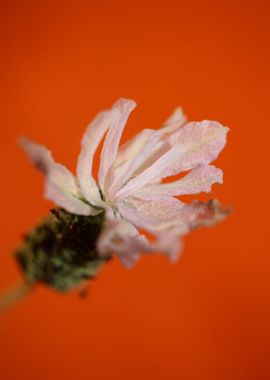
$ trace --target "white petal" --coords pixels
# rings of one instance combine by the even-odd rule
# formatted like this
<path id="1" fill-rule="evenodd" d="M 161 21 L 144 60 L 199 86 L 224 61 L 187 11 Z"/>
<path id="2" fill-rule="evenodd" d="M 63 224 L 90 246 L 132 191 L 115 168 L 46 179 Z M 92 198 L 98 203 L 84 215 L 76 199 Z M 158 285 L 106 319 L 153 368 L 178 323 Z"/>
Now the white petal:
<path id="1" fill-rule="evenodd" d="M 177 129 L 185 124 L 186 118 L 181 108 L 178 107 L 159 130 L 146 129 L 134 136 L 132 140 L 128 141 L 124 146 L 120 148 L 115 161 L 110 172 L 110 178 L 108 184 L 109 197 L 113 197 L 123 184 L 127 182 L 130 178 L 139 174 L 148 166 L 150 166 L 149 162 L 153 163 L 157 159 L 169 149 L 170 145 L 164 141 L 166 137 Z M 156 182 L 160 180 L 154 180 L 149 182 Z"/>
<path id="2" fill-rule="evenodd" d="M 55 162 L 50 152 L 44 147 L 34 143 L 26 139 L 21 139 L 19 143 L 32 162 L 45 176 L 45 197 L 55 202 L 59 206 L 72 213 L 83 215 L 96 215 L 98 212 L 81 200 L 82 196 L 72 173 L 62 165 Z"/>
<path id="3" fill-rule="evenodd" d="M 187 120 L 185 115 L 179 106 L 166 121 L 160 129 L 156 130 L 152 130 L 151 142 L 153 142 L 152 146 L 147 155 L 145 155 L 136 169 L 132 174 L 134 176 L 138 175 L 153 164 L 156 161 L 171 148 L 171 144 L 169 143 L 169 139 L 170 135 L 178 129 L 184 126 Z M 160 178 L 155 178 L 150 181 L 150 183 L 155 183 L 160 182 Z M 140 152 L 135 153 L 140 155 Z M 154 137 L 156 141 L 153 141 Z"/>
<path id="4" fill-rule="evenodd" d="M 221 221 L 230 214 L 231 210 L 229 209 L 222 208 L 218 201 L 213 199 L 207 202 L 202 202 L 195 200 L 190 204 L 183 207 L 180 214 L 182 219 L 187 223 L 188 223 L 191 230 L 196 228 L 208 226 L 212 226 Z"/>
<path id="5" fill-rule="evenodd" d="M 113 108 L 116 108 L 119 112 L 119 120 L 113 124 L 111 126 L 108 132 L 104 143 L 103 148 L 101 155 L 101 159 L 99 173 L 98 175 L 100 187 L 103 189 L 106 176 L 108 172 L 116 157 L 122 133 L 128 118 L 133 109 L 135 108 L 136 104 L 133 100 L 120 99 L 114 104 Z"/>
<path id="6" fill-rule="evenodd" d="M 132 199 L 128 202 L 124 202 L 118 205 L 119 210 L 123 216 L 137 227 L 145 230 L 154 235 L 156 239 L 152 244 L 152 249 L 164 253 L 170 257 L 172 261 L 176 261 L 180 254 L 180 240 L 183 235 L 188 232 L 188 224 L 180 219 L 177 215 L 184 205 L 181 202 L 173 198 L 161 198 L 154 201 L 144 201 Z"/>
<path id="7" fill-rule="evenodd" d="M 77 173 L 78 178 L 81 189 L 84 196 L 88 201 L 91 204 L 98 206 L 104 206 L 103 202 L 100 196 L 100 192 L 95 180 L 92 175 L 92 168 L 94 155 L 96 151 L 98 146 L 107 130 L 118 123 L 120 116 L 119 110 L 117 108 L 113 108 L 113 109 L 99 113 L 92 123 L 88 127 L 83 138 L 81 143 L 82 147 L 80 155 L 78 160 Z"/>
<path id="8" fill-rule="evenodd" d="M 112 216 L 110 211 L 106 213 L 105 226 L 99 238 L 97 248 L 100 255 L 106 255 L 115 253 L 126 267 L 132 267 L 142 254 L 161 253 L 165 253 L 172 261 L 176 261 L 179 256 L 181 249 L 181 245 L 179 235 L 171 233 L 169 234 L 160 232 L 155 241 L 150 241 L 134 227 L 134 225 L 121 217 L 116 217 Z"/>
<path id="9" fill-rule="evenodd" d="M 137 261 L 142 253 L 151 252 L 152 248 L 145 236 L 141 235 L 135 227 L 130 223 L 126 220 L 120 217 L 113 216 L 111 210 L 107 208 L 106 215 L 105 224 L 102 232 L 98 240 L 97 249 L 100 255 L 108 255 L 114 253 L 117 255 L 125 266 L 130 267 Z"/>
<path id="10" fill-rule="evenodd" d="M 131 195 L 140 189 L 145 185 L 149 183 L 157 178 L 161 178 L 166 173 L 166 169 L 172 166 L 174 167 L 184 154 L 187 148 L 181 144 L 177 144 L 164 154 L 148 168 L 131 180 L 116 193 L 115 198 L 119 200 L 119 199 L 123 199 Z"/>
<path id="11" fill-rule="evenodd" d="M 155 131 L 149 130 L 144 130 L 141 134 L 137 135 L 134 140 L 129 149 L 125 150 L 121 158 L 123 161 L 123 155 L 125 156 L 125 160 L 120 166 L 113 168 L 110 174 L 111 178 L 111 182 L 108 188 L 108 192 L 110 199 L 113 199 L 115 195 L 121 188 L 131 177 L 135 175 L 136 171 L 143 163 L 152 152 L 154 148 L 158 142 L 160 138 L 160 133 Z"/>
<path id="12" fill-rule="evenodd" d="M 176 198 L 168 197 L 155 197 L 157 198 L 148 201 L 140 199 L 131 198 L 123 202 L 119 202 L 117 205 L 120 213 L 129 221 L 139 228 L 142 228 L 156 235 L 164 231 L 177 231 L 178 235 L 186 233 L 186 225 L 178 216 L 182 209 L 185 205 Z"/>
<path id="13" fill-rule="evenodd" d="M 210 192 L 213 184 L 216 183 L 223 184 L 223 174 L 222 170 L 213 166 L 209 165 L 201 165 L 196 168 L 192 169 L 187 175 L 180 179 L 176 181 L 170 183 L 166 183 L 151 185 L 146 186 L 139 191 L 133 194 L 136 197 L 147 199 L 153 199 L 153 194 L 156 196 L 160 195 L 171 196 L 178 196 L 188 194 L 197 194 L 201 192 Z"/>
<path id="14" fill-rule="evenodd" d="M 144 146 L 145 142 L 155 136 L 157 132 L 159 132 L 158 137 L 162 138 L 170 132 L 174 131 L 178 128 L 184 125 L 186 121 L 186 117 L 180 107 L 177 107 L 174 111 L 167 120 L 166 120 L 161 128 L 157 130 L 149 129 L 145 129 L 140 132 L 134 136 L 131 140 L 127 141 L 119 150 L 115 161 L 114 166 L 116 168 L 120 166 L 128 160 L 132 159 L 139 153 L 140 149 Z"/>
<path id="15" fill-rule="evenodd" d="M 167 120 L 165 122 L 163 126 L 162 131 L 167 133 L 172 132 L 181 127 L 187 122 L 187 119 L 184 113 L 183 112 L 182 108 L 178 107 L 177 107 Z"/>
<path id="16" fill-rule="evenodd" d="M 149 140 L 154 134 L 155 131 L 151 129 L 144 129 L 133 137 L 132 139 L 127 141 L 125 144 L 120 147 L 118 151 L 117 156 L 113 165 L 113 170 L 116 171 L 117 169 L 137 155 L 143 145 L 144 145 L 145 141 Z"/>
<path id="17" fill-rule="evenodd" d="M 170 260 L 171 262 L 176 263 L 179 259 L 182 253 L 183 247 L 183 245 L 182 234 L 179 234 L 175 231 L 171 232 L 171 234 L 169 230 L 169 232 L 165 232 L 158 235 L 158 238 L 156 242 L 156 248 L 159 252 L 163 252 Z"/>
<path id="18" fill-rule="evenodd" d="M 223 148 L 226 143 L 226 136 L 228 129 L 215 122 L 204 121 L 200 123 L 188 123 L 176 132 L 169 136 L 168 140 L 172 147 L 135 178 L 131 179 L 122 189 L 117 192 L 116 196 L 118 199 L 130 196 L 136 191 L 140 189 L 145 185 L 156 179 L 160 179 L 177 174 L 183 171 L 191 169 L 202 164 L 207 164 L 214 160 Z"/>
<path id="19" fill-rule="evenodd" d="M 183 144 L 186 148 L 186 152 L 179 162 L 175 165 L 167 168 L 166 171 L 162 177 L 174 175 L 184 171 L 189 170 L 199 165 L 208 164 L 215 160 L 226 144 L 226 136 L 229 129 L 214 121 L 206 121 L 189 123 L 184 126 L 174 133 L 169 138 L 170 144 L 173 146 L 179 143 Z"/>

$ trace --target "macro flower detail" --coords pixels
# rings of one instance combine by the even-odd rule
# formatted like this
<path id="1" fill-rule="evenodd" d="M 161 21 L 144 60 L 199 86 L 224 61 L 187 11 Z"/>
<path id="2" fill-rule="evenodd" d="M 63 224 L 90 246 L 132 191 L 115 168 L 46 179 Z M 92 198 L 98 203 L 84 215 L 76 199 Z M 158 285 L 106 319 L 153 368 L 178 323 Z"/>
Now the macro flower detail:
<path id="1" fill-rule="evenodd" d="M 51 153 L 44 147 L 23 138 L 20 144 L 33 163 L 45 175 L 45 197 L 67 212 L 78 216 L 93 217 L 104 213 L 104 221 L 97 240 L 97 250 L 100 257 L 115 253 L 126 266 L 131 266 L 144 253 L 163 252 L 175 261 L 178 257 L 181 250 L 181 237 L 196 227 L 213 224 L 225 218 L 226 212 L 216 201 L 204 202 L 195 201 L 187 205 L 176 197 L 210 191 L 214 183 L 223 184 L 223 174 L 220 168 L 210 165 L 217 157 L 225 145 L 228 129 L 216 121 L 188 122 L 181 109 L 177 108 L 160 129 L 144 129 L 121 147 L 120 142 L 122 133 L 130 114 L 137 104 L 132 100 L 120 99 L 110 109 L 100 113 L 88 127 L 82 140 L 80 154 L 78 160 L 76 177 L 66 168 L 55 161 Z M 92 171 L 94 155 L 105 135 L 105 139 L 100 158 L 100 163 L 97 181 L 93 176 Z M 181 174 L 179 179 L 169 182 L 163 179 Z"/>

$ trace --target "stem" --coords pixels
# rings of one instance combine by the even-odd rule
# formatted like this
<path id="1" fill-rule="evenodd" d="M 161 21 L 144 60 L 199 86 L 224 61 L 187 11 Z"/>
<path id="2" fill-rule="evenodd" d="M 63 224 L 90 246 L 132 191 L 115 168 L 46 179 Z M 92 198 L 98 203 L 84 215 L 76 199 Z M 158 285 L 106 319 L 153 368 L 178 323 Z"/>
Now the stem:
<path id="1" fill-rule="evenodd" d="M 22 283 L 17 285 L 10 289 L 5 293 L 2 295 L 0 295 L 0 313 L 6 311 L 16 303 L 26 296 L 32 288 L 34 284 L 32 284 L 24 282 Z"/>

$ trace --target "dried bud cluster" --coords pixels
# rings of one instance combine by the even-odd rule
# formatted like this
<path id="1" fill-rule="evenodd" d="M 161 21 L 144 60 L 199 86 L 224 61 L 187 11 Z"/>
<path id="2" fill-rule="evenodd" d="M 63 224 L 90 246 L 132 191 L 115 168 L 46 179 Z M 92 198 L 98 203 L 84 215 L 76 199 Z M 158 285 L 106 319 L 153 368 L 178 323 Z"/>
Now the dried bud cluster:
<path id="1" fill-rule="evenodd" d="M 96 248 L 96 241 L 101 231 L 104 219 L 104 213 L 94 216 L 82 216 L 69 213 L 62 209 L 53 209 L 51 213 L 48 217 L 29 233 L 25 237 L 24 245 L 16 251 L 16 256 L 17 260 L 26 277 L 27 282 L 32 283 L 41 282 L 60 291 L 67 291 L 77 286 L 94 277 L 102 265 L 109 257 L 99 257 Z"/>

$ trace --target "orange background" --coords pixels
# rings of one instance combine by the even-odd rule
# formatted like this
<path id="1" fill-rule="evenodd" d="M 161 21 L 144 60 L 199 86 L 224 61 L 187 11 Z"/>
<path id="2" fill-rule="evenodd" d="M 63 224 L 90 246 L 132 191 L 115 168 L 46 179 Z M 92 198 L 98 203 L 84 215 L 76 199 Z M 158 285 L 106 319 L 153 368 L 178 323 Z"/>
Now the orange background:
<path id="1" fill-rule="evenodd" d="M 226 186 L 216 186 L 214 194 L 225 204 L 234 206 L 234 214 L 213 230 L 201 230 L 187 237 L 184 255 L 178 265 L 172 265 L 162 256 L 143 258 L 133 270 L 127 270 L 116 260 L 107 265 L 97 280 L 91 284 L 89 298 L 83 301 L 75 294 L 62 296 L 42 286 L 8 313 L 0 316 L 0 380 L 43 380 L 180 379 L 270 379 L 270 373 L 270 303 L 269 208 L 269 109 L 269 8 L 266 1 L 111 1 L 8 1 L 1 1 L 1 141 L 1 233 L 0 284 L 1 290 L 21 278 L 10 252 L 21 242 L 21 234 L 47 213 L 52 204 L 42 199 L 42 178 L 31 166 L 16 145 L 17 137 L 24 134 L 50 147 L 58 159 L 74 170 L 81 136 L 87 124 L 97 112 L 109 106 L 120 96 L 134 98 L 139 106 L 130 119 L 124 139 L 143 128 L 157 128 L 177 105 L 182 105 L 191 120 L 211 119 L 218 120 L 231 128 L 228 145 L 216 164 L 224 169 Z"/>

